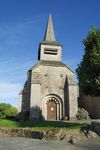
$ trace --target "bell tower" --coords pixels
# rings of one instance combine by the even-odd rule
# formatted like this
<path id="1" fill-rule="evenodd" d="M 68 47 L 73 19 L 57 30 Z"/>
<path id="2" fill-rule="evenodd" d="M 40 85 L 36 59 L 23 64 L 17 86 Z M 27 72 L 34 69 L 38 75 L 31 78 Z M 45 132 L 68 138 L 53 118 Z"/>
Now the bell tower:
<path id="1" fill-rule="evenodd" d="M 56 41 L 54 30 L 52 18 L 51 14 L 50 13 L 49 17 L 45 33 L 44 39 L 42 43 L 40 43 L 39 50 L 38 58 L 41 62 L 41 60 L 46 61 L 58 61 L 56 62 L 60 61 L 61 63 L 62 59 L 62 45 L 57 42 Z"/>

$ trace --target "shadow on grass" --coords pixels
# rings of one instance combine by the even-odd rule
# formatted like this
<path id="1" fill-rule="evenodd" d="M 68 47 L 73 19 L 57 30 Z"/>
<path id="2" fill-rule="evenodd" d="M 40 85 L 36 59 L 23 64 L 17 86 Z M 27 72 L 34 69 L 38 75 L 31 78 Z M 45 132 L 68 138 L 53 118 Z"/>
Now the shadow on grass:
<path id="1" fill-rule="evenodd" d="M 15 127 L 22 128 L 26 127 L 35 128 L 66 128 L 77 129 L 81 129 L 79 130 L 84 131 L 89 126 L 88 123 L 80 123 L 76 122 L 75 123 L 73 122 L 72 122 L 68 121 L 70 122 L 56 121 L 36 121 L 32 122 L 28 121 L 14 121 L 5 119 L 1 119 L 0 122 L 0 127 Z"/>
<path id="2" fill-rule="evenodd" d="M 21 127 L 36 127 L 51 128 L 79 128 L 86 127 L 89 125 L 85 123 L 80 123 L 82 124 L 78 123 L 65 122 L 61 121 L 37 121 L 31 122 L 28 121 L 24 122 L 20 122 L 19 125 Z"/>

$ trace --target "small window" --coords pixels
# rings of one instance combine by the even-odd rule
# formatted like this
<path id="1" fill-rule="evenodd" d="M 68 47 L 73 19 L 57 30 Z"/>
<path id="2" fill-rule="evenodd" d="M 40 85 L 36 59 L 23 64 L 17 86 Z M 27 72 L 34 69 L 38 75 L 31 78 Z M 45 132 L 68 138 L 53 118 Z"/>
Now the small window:
<path id="1" fill-rule="evenodd" d="M 44 49 L 44 54 L 57 55 L 58 51 L 57 49 Z"/>

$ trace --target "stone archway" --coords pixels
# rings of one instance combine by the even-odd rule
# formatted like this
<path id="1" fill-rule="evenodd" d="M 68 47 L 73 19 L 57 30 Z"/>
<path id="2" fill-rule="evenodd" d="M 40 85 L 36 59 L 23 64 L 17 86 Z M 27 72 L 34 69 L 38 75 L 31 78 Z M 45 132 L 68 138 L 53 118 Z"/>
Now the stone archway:
<path id="1" fill-rule="evenodd" d="M 42 114 L 45 120 L 58 120 L 62 119 L 62 114 L 63 110 L 62 107 L 62 103 L 61 99 L 54 95 L 49 95 L 47 96 L 46 96 L 42 103 Z"/>

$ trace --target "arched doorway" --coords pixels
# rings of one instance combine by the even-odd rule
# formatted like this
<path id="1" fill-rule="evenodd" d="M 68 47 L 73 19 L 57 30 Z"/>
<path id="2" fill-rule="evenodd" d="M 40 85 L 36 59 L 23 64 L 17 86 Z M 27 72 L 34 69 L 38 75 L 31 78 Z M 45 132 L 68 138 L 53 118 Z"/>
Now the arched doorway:
<path id="1" fill-rule="evenodd" d="M 47 120 L 57 120 L 57 103 L 53 100 L 52 99 L 48 101 L 47 104 Z"/>
<path id="2" fill-rule="evenodd" d="M 43 100 L 42 103 L 42 115 L 45 120 L 61 120 L 63 115 L 63 107 L 61 106 L 63 106 L 61 98 L 59 96 L 52 94 L 47 95 Z"/>

